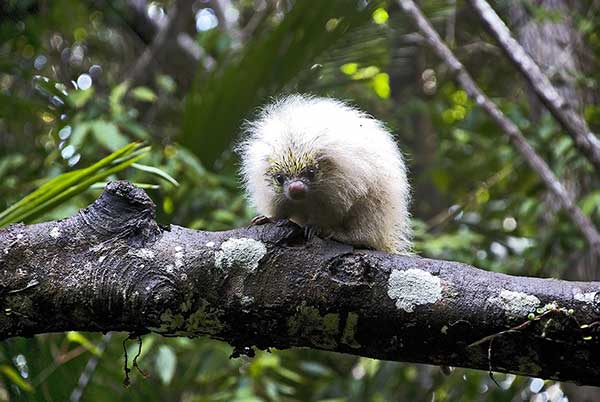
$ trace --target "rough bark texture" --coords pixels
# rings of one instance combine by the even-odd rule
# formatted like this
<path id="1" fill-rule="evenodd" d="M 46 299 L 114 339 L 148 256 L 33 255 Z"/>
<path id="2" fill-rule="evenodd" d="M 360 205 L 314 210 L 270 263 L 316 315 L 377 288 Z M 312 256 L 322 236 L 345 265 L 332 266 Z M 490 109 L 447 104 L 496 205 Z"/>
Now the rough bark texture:
<path id="1" fill-rule="evenodd" d="M 519 277 L 483 271 L 463 264 L 367 251 L 316 238 L 306 243 L 295 224 L 271 224 L 222 232 L 201 232 L 175 226 L 163 228 L 154 221 L 154 205 L 143 191 L 126 182 L 112 182 L 96 202 L 69 219 L 32 225 L 13 225 L 0 231 L 0 291 L 1 297 L 0 338 L 69 330 L 155 332 L 168 336 L 207 336 L 229 342 L 243 353 L 252 345 L 260 348 L 304 346 L 383 359 L 477 368 L 600 385 L 600 284 Z"/>

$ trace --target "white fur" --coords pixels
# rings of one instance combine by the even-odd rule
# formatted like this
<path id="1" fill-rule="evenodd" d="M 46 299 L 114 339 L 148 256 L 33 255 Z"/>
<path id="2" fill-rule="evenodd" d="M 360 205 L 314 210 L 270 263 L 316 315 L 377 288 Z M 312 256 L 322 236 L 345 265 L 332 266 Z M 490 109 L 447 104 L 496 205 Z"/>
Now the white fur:
<path id="1" fill-rule="evenodd" d="M 241 172 L 248 197 L 261 215 L 278 218 L 288 218 L 301 225 L 313 225 L 320 229 L 321 235 L 358 246 L 366 246 L 389 252 L 408 253 L 410 249 L 410 231 L 408 207 L 409 199 L 409 188 L 404 161 L 398 147 L 383 124 L 364 113 L 338 100 L 300 95 L 292 95 L 278 100 L 265 107 L 257 120 L 246 125 L 246 136 L 239 147 L 242 159 Z M 273 163 L 290 154 L 299 157 L 309 155 L 319 162 L 319 180 L 312 185 L 307 199 L 302 202 L 292 202 L 276 189 L 271 175 L 266 173 Z"/>

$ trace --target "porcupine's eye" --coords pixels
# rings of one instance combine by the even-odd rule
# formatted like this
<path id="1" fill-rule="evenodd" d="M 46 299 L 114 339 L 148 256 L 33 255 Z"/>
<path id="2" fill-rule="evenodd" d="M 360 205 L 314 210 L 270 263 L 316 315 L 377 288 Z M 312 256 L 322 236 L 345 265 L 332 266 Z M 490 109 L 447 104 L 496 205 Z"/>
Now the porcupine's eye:
<path id="1" fill-rule="evenodd" d="M 316 173 L 316 169 L 311 167 L 311 168 L 306 169 L 305 175 L 309 180 L 313 180 L 315 177 Z"/>
<path id="2" fill-rule="evenodd" d="M 285 181 L 285 176 L 283 174 L 279 173 L 274 176 L 274 177 L 277 182 L 281 185 L 283 185 Z"/>

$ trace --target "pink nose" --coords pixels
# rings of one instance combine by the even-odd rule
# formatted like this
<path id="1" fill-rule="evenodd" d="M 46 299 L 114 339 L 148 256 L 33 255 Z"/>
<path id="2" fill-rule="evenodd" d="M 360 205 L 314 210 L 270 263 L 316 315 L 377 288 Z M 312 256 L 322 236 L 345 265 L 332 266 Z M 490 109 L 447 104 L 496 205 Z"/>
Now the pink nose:
<path id="1" fill-rule="evenodd" d="M 306 185 L 301 181 L 294 181 L 288 184 L 288 192 L 290 197 L 294 200 L 300 200 L 304 198 L 305 198 L 307 191 L 308 190 Z"/>

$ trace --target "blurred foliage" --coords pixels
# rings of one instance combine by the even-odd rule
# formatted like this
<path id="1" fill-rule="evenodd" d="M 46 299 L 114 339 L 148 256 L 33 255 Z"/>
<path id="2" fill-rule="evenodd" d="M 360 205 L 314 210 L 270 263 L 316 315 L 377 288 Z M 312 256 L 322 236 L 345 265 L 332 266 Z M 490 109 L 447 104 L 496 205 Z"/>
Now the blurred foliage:
<path id="1" fill-rule="evenodd" d="M 559 276 L 572 274 L 586 254 L 586 246 L 577 229 L 557 207 L 536 176 L 500 134 L 497 127 L 449 79 L 446 69 L 422 44 L 393 2 L 349 0 L 331 1 L 202 1 L 189 16 L 193 29 L 187 32 L 203 61 L 190 70 L 167 69 L 177 60 L 169 57 L 152 61 L 160 65 L 132 82 L 125 80 L 149 42 L 143 32 L 149 25 L 134 15 L 127 0 L 77 1 L 8 0 L 0 3 L 0 195 L 1 225 L 20 220 L 39 221 L 67 217 L 94 200 L 107 180 L 126 179 L 142 185 L 157 203 L 158 220 L 205 230 L 224 230 L 246 224 L 253 215 L 240 192 L 232 146 L 244 120 L 253 117 L 258 106 L 278 93 L 307 92 L 347 99 L 386 122 L 394 132 L 409 162 L 414 190 L 413 208 L 416 250 L 423 256 L 461 261 L 490 270 L 522 275 Z M 98 366 L 83 393 L 82 401 L 149 400 L 208 401 L 476 401 L 561 400 L 560 383 L 496 374 L 500 388 L 485 373 L 459 369 L 447 377 L 434 367 L 380 361 L 305 349 L 259 352 L 255 358 L 230 359 L 230 346 L 206 339 L 166 339 L 152 335 L 144 336 L 140 365 L 149 375 L 148 379 L 133 371 L 131 388 L 123 388 L 123 334 L 114 334 L 104 351 L 101 335 L 73 332 L 4 341 L 0 347 L 0 400 L 68 401 L 90 359 L 98 359 Z M 534 147 L 579 196 L 579 205 L 595 222 L 600 223 L 600 194 L 597 176 L 550 116 L 533 117 L 524 83 L 493 46 L 486 46 L 482 29 L 462 2 L 427 0 L 419 4 L 486 91 L 525 134 Z M 585 43 L 587 67 L 574 80 L 582 91 L 597 91 L 600 74 L 600 15 L 595 2 L 582 0 L 571 16 Z M 594 132 L 600 132 L 600 105 L 587 101 L 583 113 Z M 148 2 L 148 17 L 160 22 L 170 10 L 170 0 Z M 562 16 L 525 1 L 531 19 L 560 21 Z M 136 341 L 127 341 L 130 363 L 138 348 Z M 494 6 L 504 13 L 513 2 L 498 1 Z M 166 42 L 176 54 L 178 41 Z M 194 77 L 191 87 L 185 85 L 191 70 Z"/>

